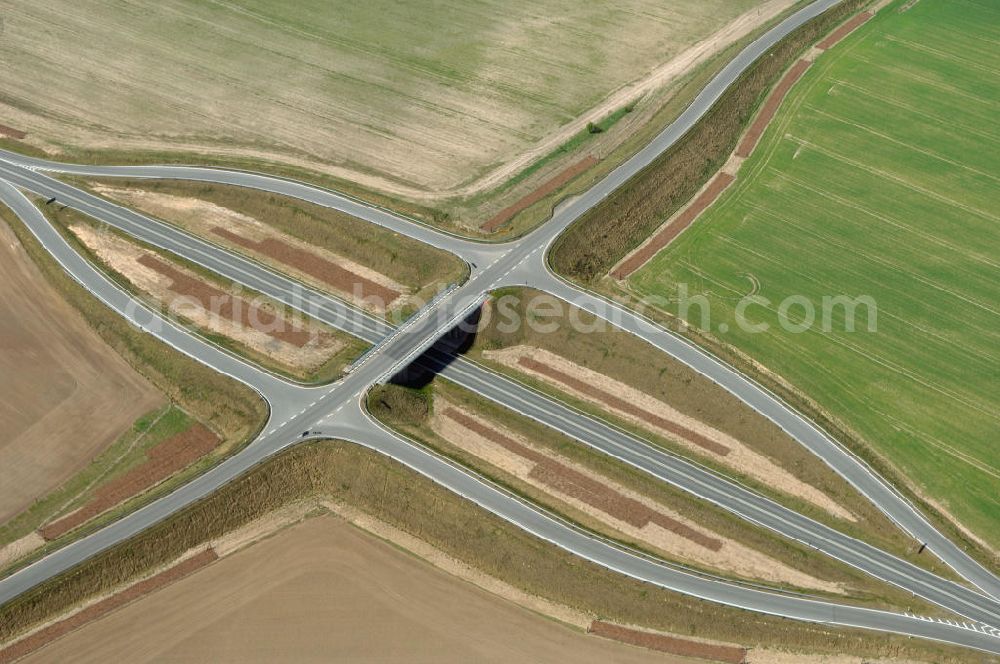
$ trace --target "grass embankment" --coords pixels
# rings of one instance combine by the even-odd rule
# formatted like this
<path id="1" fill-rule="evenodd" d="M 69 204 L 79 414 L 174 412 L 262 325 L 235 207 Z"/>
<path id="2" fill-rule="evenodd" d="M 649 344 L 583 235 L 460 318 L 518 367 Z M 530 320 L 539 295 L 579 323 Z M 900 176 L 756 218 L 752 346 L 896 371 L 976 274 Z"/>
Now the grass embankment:
<path id="1" fill-rule="evenodd" d="M 553 511 L 591 531 L 634 548 L 705 572 L 739 578 L 739 574 L 697 561 L 672 556 L 615 529 L 608 523 L 568 503 L 446 439 L 435 431 L 430 421 L 435 405 L 435 397 L 467 411 L 487 425 L 501 426 L 531 443 L 581 466 L 588 471 L 642 495 L 694 522 L 713 537 L 723 537 L 754 550 L 817 579 L 842 585 L 851 599 L 869 606 L 886 607 L 913 606 L 911 597 L 816 552 L 751 525 L 732 515 L 606 455 L 597 453 L 578 442 L 445 381 L 438 380 L 419 390 L 394 385 L 378 386 L 368 396 L 368 409 L 380 421 L 535 503 Z M 764 581 L 756 577 L 742 577 L 754 582 L 799 591 L 792 584 Z M 814 590 L 805 590 L 813 594 L 824 594 Z M 922 610 L 936 612 L 931 606 Z M 843 601 L 843 595 L 831 595 Z"/>
<path id="2" fill-rule="evenodd" d="M 286 322 L 287 329 L 291 330 L 293 324 L 320 332 L 340 347 L 319 362 L 293 362 L 282 357 L 280 351 L 271 353 L 212 329 L 182 314 L 190 308 L 184 305 L 169 313 L 186 328 L 192 330 L 205 339 L 268 370 L 296 381 L 307 383 L 326 383 L 340 378 L 345 368 L 367 349 L 368 345 L 357 338 L 323 324 L 300 312 L 229 280 L 204 267 L 136 239 L 70 208 L 62 209 L 51 206 L 40 206 L 44 213 L 72 246 L 123 288 L 158 311 L 163 311 L 166 302 L 138 287 L 127 277 L 101 257 L 70 230 L 73 225 L 84 225 L 103 233 L 109 233 L 133 246 L 154 253 L 167 263 L 196 274 L 203 279 L 206 286 L 223 291 L 243 301 L 243 305 L 255 307 L 255 311 L 263 312 L 262 319 L 271 312 Z M 251 321 L 257 316 L 248 314 Z"/>
<path id="3" fill-rule="evenodd" d="M 146 452 L 167 438 L 184 430 L 193 424 L 193 420 L 181 409 L 172 404 L 149 413 L 134 422 L 131 428 L 104 450 L 84 469 L 58 488 L 35 502 L 26 510 L 0 526 L 0 546 L 13 541 L 61 515 L 67 514 L 87 502 L 101 483 L 111 480 L 129 471 L 144 460 Z"/>
<path id="4" fill-rule="evenodd" d="M 54 289 L 80 312 L 101 338 L 189 416 L 213 429 L 225 441 L 214 452 L 151 491 L 97 518 L 82 530 L 89 531 L 117 517 L 138 505 L 166 492 L 201 472 L 248 441 L 260 430 L 267 418 L 267 406 L 255 391 L 212 370 L 135 328 L 92 296 L 66 273 L 41 246 L 20 221 L 5 207 L 0 207 L 0 215 L 10 226 L 27 253 Z M 33 530 L 34 524 L 27 520 L 9 524 L 3 534 L 4 538 L 15 539 Z M 45 549 L 32 555 L 40 555 Z"/>
<path id="5" fill-rule="evenodd" d="M 851 653 L 871 657 L 909 657 L 946 664 L 970 661 L 967 651 L 895 636 L 829 628 L 761 616 L 700 601 L 632 580 L 582 560 L 513 527 L 384 456 L 350 444 L 323 442 L 299 446 L 282 453 L 198 503 L 132 539 L 98 555 L 67 574 L 42 585 L 0 608 L 0 641 L 7 640 L 35 624 L 79 604 L 83 599 L 111 590 L 157 566 L 164 565 L 185 552 L 292 501 L 313 497 L 331 498 L 357 508 L 435 546 L 447 554 L 526 591 L 609 620 L 745 644 L 832 653 Z"/>
<path id="6" fill-rule="evenodd" d="M 931 513 L 943 509 L 947 518 L 961 524 L 993 551 L 977 554 L 994 568 L 1000 558 L 1000 471 L 996 451 L 996 432 L 1000 426 L 1000 339 L 997 335 L 1000 237 L 997 211 L 1000 138 L 991 121 L 1000 100 L 1000 86 L 981 72 L 1000 67 L 998 52 L 980 47 L 995 13 L 984 5 L 920 2 L 901 12 L 902 2 L 891 5 L 813 65 L 787 99 L 735 186 L 697 223 L 628 282 L 639 297 L 674 293 L 680 283 L 707 297 L 714 329 L 692 331 L 717 353 L 755 374 L 818 420 Z M 746 316 L 769 329 L 755 334 L 731 324 L 739 298 L 748 291 L 748 274 L 769 302 L 751 305 Z M 878 314 L 860 305 L 852 332 L 842 306 L 823 316 L 824 297 L 870 298 Z M 792 295 L 814 307 L 817 320 L 801 333 L 786 328 L 804 322 L 802 305 L 783 312 L 778 305 Z M 976 549 L 974 538 L 954 531 L 950 533 Z M 679 312 L 672 303 L 662 307 L 675 320 Z M 754 372 L 747 357 L 768 369 Z M 726 334 L 716 329 L 723 321 L 731 326 Z"/>
<path id="7" fill-rule="evenodd" d="M 14 231 L 22 245 L 53 287 L 77 309 L 107 343 L 170 398 L 196 419 L 206 423 L 230 440 L 244 439 L 258 430 L 266 414 L 266 406 L 254 391 L 181 354 L 154 338 L 136 329 L 117 314 L 94 298 L 56 263 L 24 226 L 7 208 L 0 208 L 0 213 Z"/>
<path id="8" fill-rule="evenodd" d="M 804 514 L 947 576 L 951 572 L 931 557 L 915 555 L 916 546 L 888 521 L 880 511 L 804 447 L 720 386 L 630 333 L 532 289 L 514 288 L 494 292 L 494 302 L 513 302 L 506 312 L 496 309 L 478 334 L 470 355 L 478 361 L 592 415 L 611 422 L 641 438 L 681 456 L 694 459 L 725 476 L 738 478 L 741 482 Z M 751 476 L 708 453 L 698 454 L 674 441 L 563 390 L 559 386 L 484 357 L 483 352 L 523 345 L 546 350 L 632 387 L 740 441 L 798 479 L 820 491 L 857 518 L 856 523 L 837 518 L 816 505 Z M 505 325 L 511 314 L 524 322 L 518 326 Z"/>
<path id="9" fill-rule="evenodd" d="M 444 285 L 460 282 L 466 278 L 468 269 L 464 262 L 451 254 L 337 210 L 277 194 L 235 186 L 176 180 L 138 180 L 114 178 L 104 178 L 76 182 L 83 185 L 94 183 L 117 189 L 153 193 L 205 201 L 256 220 L 280 233 L 340 256 L 383 275 L 401 285 L 419 301 L 426 301 Z M 205 233 L 204 225 L 188 220 L 183 209 L 160 214 L 139 208 L 219 245 L 221 238 Z M 291 267 L 266 256 L 254 254 L 252 258 L 266 263 L 279 271 L 287 272 Z M 233 248 L 238 253 L 248 253 L 245 249 Z"/>
<path id="10" fill-rule="evenodd" d="M 537 189 L 556 173 L 587 153 L 600 157 L 600 161 L 563 186 L 549 193 L 524 210 L 516 214 L 489 237 L 506 240 L 524 234 L 549 218 L 559 202 L 584 192 L 642 148 L 679 116 L 710 80 L 744 47 L 800 6 L 800 2 L 777 18 L 693 68 L 664 89 L 643 97 L 630 106 L 633 110 L 605 129 L 606 133 L 596 134 L 581 132 L 571 141 L 531 165 L 527 169 L 491 192 L 473 198 L 452 214 L 465 218 L 475 218 L 477 214 L 489 218 L 489 213 L 478 212 L 500 209 Z"/>
<path id="11" fill-rule="evenodd" d="M 793 59 L 849 15 L 866 4 L 868 0 L 847 0 L 792 33 L 751 66 L 737 82 L 728 89 L 702 120 L 675 145 L 652 164 L 574 223 L 555 243 L 547 259 L 555 270 L 568 278 L 588 284 L 600 279 L 624 256 L 651 235 L 654 230 L 690 199 L 727 160 L 745 127 L 770 88 Z"/>

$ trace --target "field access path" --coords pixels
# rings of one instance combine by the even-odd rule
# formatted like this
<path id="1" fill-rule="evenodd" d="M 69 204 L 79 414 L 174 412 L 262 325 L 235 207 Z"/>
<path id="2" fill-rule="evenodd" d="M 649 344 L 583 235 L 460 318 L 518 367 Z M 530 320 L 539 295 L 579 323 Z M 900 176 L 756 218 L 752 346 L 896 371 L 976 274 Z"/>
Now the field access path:
<path id="1" fill-rule="evenodd" d="M 930 544 L 936 554 L 986 592 L 1000 598 L 1000 582 L 936 531 L 919 513 L 863 464 L 793 410 L 727 366 L 639 316 L 563 282 L 547 270 L 544 252 L 566 227 L 663 152 L 700 119 L 719 96 L 756 58 L 796 27 L 838 2 L 818 0 L 787 19 L 744 50 L 708 84 L 692 105 L 653 142 L 587 192 L 560 208 L 549 222 L 519 240 L 503 245 L 478 243 L 459 238 L 310 185 L 257 174 L 184 167 L 95 167 L 59 165 L 0 151 L 0 196 L 67 270 L 92 293 L 137 324 L 187 354 L 254 387 L 268 400 L 272 413 L 263 433 L 241 452 L 167 496 L 85 538 L 79 540 L 0 581 L 1 603 L 144 529 L 212 491 L 279 450 L 309 438 L 339 438 L 365 445 L 388 455 L 532 533 L 598 564 L 664 587 L 733 606 L 805 620 L 898 632 L 1000 653 L 1000 604 L 991 598 L 941 578 L 815 522 L 689 462 L 654 449 L 639 440 L 460 358 L 440 358 L 443 376 L 751 520 L 803 542 L 970 619 L 973 623 L 946 622 L 761 591 L 716 579 L 705 578 L 635 554 L 580 531 L 374 423 L 362 409 L 363 392 L 417 357 L 496 287 L 523 284 L 549 291 L 642 337 L 722 385 L 767 416 L 831 465 L 910 533 Z M 459 255 L 470 264 L 470 280 L 436 300 L 397 329 L 338 300 L 309 289 L 254 262 L 44 175 L 42 170 L 108 176 L 195 179 L 264 189 L 333 207 Z M 377 346 L 351 373 L 333 385 L 315 388 L 294 385 L 243 362 L 146 311 L 72 251 L 31 203 L 11 185 L 51 198 L 303 311 Z"/>

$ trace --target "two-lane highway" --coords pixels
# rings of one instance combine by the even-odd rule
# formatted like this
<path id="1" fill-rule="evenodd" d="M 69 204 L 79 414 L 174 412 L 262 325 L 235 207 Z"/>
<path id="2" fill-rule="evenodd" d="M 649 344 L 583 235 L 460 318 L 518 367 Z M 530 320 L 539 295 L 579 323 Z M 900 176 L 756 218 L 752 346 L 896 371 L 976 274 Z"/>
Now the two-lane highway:
<path id="1" fill-rule="evenodd" d="M 313 392 L 240 371 L 230 374 L 250 384 L 268 383 L 262 391 L 275 413 L 262 436 L 243 451 L 183 488 L 89 537 L 68 546 L 0 582 L 0 603 L 140 531 L 234 478 L 264 458 L 301 438 L 299 430 L 312 430 L 373 446 L 533 533 L 599 564 L 666 587 L 736 606 L 800 619 L 880 629 L 947 641 L 998 652 L 1000 642 L 990 629 L 1000 628 L 1000 610 L 995 600 L 943 579 L 813 521 L 684 460 L 659 451 L 641 441 L 464 360 L 451 358 L 441 373 L 448 378 L 746 518 L 798 540 L 991 628 L 951 625 L 905 616 L 841 607 L 827 601 L 806 605 L 777 601 L 773 593 L 734 596 L 722 581 L 701 579 L 697 588 L 687 579 L 655 571 L 667 567 L 645 560 L 657 570 L 623 560 L 620 549 L 558 523 L 480 479 L 447 463 L 448 469 L 427 460 L 434 455 L 375 426 L 358 406 L 365 389 L 409 361 L 494 288 L 526 282 L 591 308 L 600 301 L 552 277 L 545 268 L 544 251 L 561 231 L 676 142 L 753 61 L 792 30 L 838 1 L 820 0 L 804 8 L 751 44 L 710 82 L 692 105 L 649 145 L 590 190 L 559 210 L 549 222 L 516 242 L 493 246 L 455 237 L 310 185 L 253 173 L 185 167 L 71 167 L 0 152 L 0 179 L 59 201 L 373 343 L 386 340 L 342 381 Z M 39 169 L 110 176 L 184 178 L 265 189 L 340 209 L 408 236 L 448 249 L 475 266 L 468 281 L 439 299 L 396 332 L 384 322 L 247 259 L 42 174 Z M 935 552 L 967 578 L 998 597 L 996 578 L 966 557 L 875 474 L 792 409 L 727 366 L 631 312 L 615 321 L 719 383 L 780 425 L 856 485 L 908 531 L 928 542 L 935 535 Z M 108 285 L 80 273 L 80 264 L 62 264 L 103 301 Z M 220 357 L 190 348 L 192 356 L 223 370 Z M 49 252 L 59 243 L 50 236 L 38 236 Z M 17 202 L 19 216 L 41 218 Z M 4 201 L 16 198 L 9 187 L 0 189 Z"/>
<path id="2" fill-rule="evenodd" d="M 683 459 L 668 453 L 459 357 L 442 369 L 443 376 L 638 468 L 712 502 L 748 520 L 809 545 L 870 574 L 901 587 L 978 623 L 1000 627 L 1000 612 L 993 601 L 807 518 Z M 327 431 L 333 429 L 346 404 L 357 401 L 369 386 L 394 372 L 426 344 L 441 334 L 486 291 L 504 284 L 535 255 L 538 250 L 526 253 L 510 250 L 415 316 L 401 330 L 384 337 L 379 349 L 322 397 L 302 409 L 294 418 L 296 429 Z M 57 193 L 65 203 L 85 206 L 88 213 L 130 232 L 148 235 L 151 227 L 158 229 L 156 239 L 187 259 L 194 259 L 244 284 L 248 274 L 254 275 L 254 286 L 271 297 L 294 304 L 284 289 L 288 286 L 267 268 L 250 263 L 254 270 L 240 267 L 242 259 L 221 248 L 198 241 L 196 257 L 187 254 L 186 233 L 114 205 L 105 209 L 105 201 L 47 177 L 0 163 L 0 173 L 18 177 L 42 195 Z M 308 299 L 313 316 L 359 335 L 382 335 L 371 327 L 386 325 L 355 311 L 319 292 L 309 292 Z M 245 456 L 252 463 L 295 440 L 286 421 L 265 432 L 266 444 L 253 446 L 254 453 Z M 203 485 L 196 485 L 191 496 L 216 485 L 220 476 L 212 475 Z M 223 466 L 222 473 L 244 470 L 248 467 L 245 462 Z M 331 411 L 334 419 L 322 416 Z"/>

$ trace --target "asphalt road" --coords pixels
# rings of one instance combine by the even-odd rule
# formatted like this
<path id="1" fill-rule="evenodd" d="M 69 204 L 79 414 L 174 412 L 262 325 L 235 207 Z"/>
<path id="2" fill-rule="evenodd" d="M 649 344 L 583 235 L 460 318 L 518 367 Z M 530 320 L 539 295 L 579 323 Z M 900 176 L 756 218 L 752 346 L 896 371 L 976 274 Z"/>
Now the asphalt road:
<path id="1" fill-rule="evenodd" d="M 169 496 L 1 581 L 1 602 L 106 547 L 145 528 L 226 482 L 269 455 L 298 440 L 299 430 L 313 429 L 364 444 L 375 429 L 358 406 L 362 391 L 409 361 L 459 318 L 489 290 L 521 279 L 579 303 L 602 304 L 591 295 L 575 292 L 545 270 L 543 250 L 561 230 L 672 144 L 751 60 L 788 31 L 833 2 L 817 2 L 749 48 L 714 79 L 690 109 L 640 153 L 524 239 L 505 245 L 482 245 L 454 237 L 314 187 L 255 174 L 176 167 L 63 167 L 0 153 L 0 178 L 75 208 L 304 311 L 371 342 L 388 339 L 345 379 L 330 387 L 309 389 L 287 384 L 206 344 L 185 349 L 178 339 L 172 345 L 256 387 L 272 405 L 273 414 L 263 435 L 244 451 Z M 239 184 L 283 193 L 344 210 L 407 235 L 451 250 L 477 266 L 469 281 L 394 331 L 381 321 L 275 273 L 262 266 L 40 174 L 34 169 L 71 170 L 96 174 L 153 177 L 181 177 Z M 1000 628 L 1000 611 L 995 602 L 827 528 L 683 460 L 658 452 L 640 441 L 460 359 L 444 369 L 444 376 L 543 422 L 754 521 L 799 540 L 982 623 Z M 865 495 L 877 495 L 882 485 L 889 507 L 876 503 L 911 532 L 931 527 L 918 513 L 866 468 L 800 416 L 723 364 L 636 316 L 625 315 L 623 325 L 722 384 L 776 422 L 817 453 L 833 455 L 843 471 L 871 482 Z M 690 593 L 756 610 L 809 620 L 824 620 L 853 611 L 850 624 L 935 638 L 943 631 L 967 646 L 996 648 L 995 638 L 978 628 L 966 628 L 929 621 L 841 607 L 821 601 L 825 617 L 800 605 L 792 611 L 787 597 L 758 591 L 750 605 L 724 599 L 731 596 L 715 584 L 747 590 L 736 585 L 693 577 L 712 588 Z M 525 528 L 587 558 L 641 578 L 637 566 L 617 568 L 619 554 L 637 558 L 584 535 L 549 518 L 541 535 L 532 519 L 509 518 L 519 512 L 507 503 L 503 513 L 494 502 L 496 489 L 455 468 L 430 477 L 457 490 L 459 485 L 448 473 L 459 472 L 476 483 L 472 499 Z M 26 210 L 22 198 L 17 211 L 22 218 L 35 216 L 33 229 L 50 251 L 62 241 L 39 215 Z M 383 452 L 400 459 L 403 448 L 436 457 L 382 430 Z M 106 302 L 122 292 L 105 280 L 87 286 Z M 980 567 L 978 586 L 988 588 L 996 579 Z M 958 570 L 972 560 L 954 555 L 948 562 Z M 84 282 L 76 265 L 65 255 L 64 267 Z M 10 188 L 3 188 L 3 200 L 17 201 Z M 668 587 L 688 593 L 675 577 Z M 912 631 L 897 630 L 895 620 L 901 620 Z M 938 535 L 946 556 L 950 542 Z M 49 236 L 34 227 L 41 224 L 49 228 Z M 506 501 L 523 504 L 500 491 Z"/>
<path id="2" fill-rule="evenodd" d="M 74 542 L 0 582 L 0 603 L 118 542 L 136 534 L 224 485 L 276 452 L 300 441 L 299 423 L 315 423 L 322 431 L 318 436 L 352 441 L 391 457 L 540 538 L 595 563 L 656 585 L 727 605 L 765 613 L 842 626 L 880 629 L 958 644 L 1000 654 L 1000 640 L 991 628 L 971 622 L 947 621 L 841 605 L 800 596 L 770 592 L 696 574 L 636 554 L 583 531 L 527 503 L 478 476 L 379 426 L 362 410 L 358 392 L 350 395 L 343 382 L 322 388 L 299 388 L 254 368 L 143 309 L 71 249 L 34 206 L 8 184 L 0 183 L 0 200 L 10 206 L 63 265 L 85 287 L 122 315 L 180 350 L 249 383 L 263 386 L 262 393 L 271 401 L 294 394 L 298 402 L 313 400 L 291 425 L 277 426 L 277 409 L 269 424 L 269 430 L 244 450 L 174 492 L 87 537 Z M 461 365 L 452 363 L 444 371 L 447 378 L 468 384 Z M 516 391 L 503 398 L 515 403 L 526 394 Z M 493 391 L 497 384 L 488 378 L 478 388 Z M 648 452 L 639 441 L 633 454 Z M 552 401 L 556 413 L 566 408 Z M 539 412 L 546 414 L 551 410 L 541 404 Z"/>
<path id="3" fill-rule="evenodd" d="M 332 430 L 344 399 L 356 399 L 370 385 L 384 379 L 413 358 L 478 304 L 486 291 L 511 283 L 511 275 L 542 255 L 540 251 L 509 251 L 470 279 L 411 318 L 399 330 L 391 331 L 385 324 L 319 292 L 302 289 L 297 283 L 214 245 L 192 238 L 181 230 L 114 205 L 48 177 L 0 162 L 0 176 L 66 203 L 127 232 L 183 256 L 277 300 L 302 309 L 319 319 L 369 341 L 381 340 L 377 351 L 368 355 L 316 408 L 331 408 L 335 414 L 318 425 L 296 416 L 302 430 Z M 611 427 L 461 358 L 444 368 L 441 375 L 496 402 L 521 413 L 751 521 L 813 547 L 874 576 L 904 588 L 972 620 L 1000 627 L 1000 611 L 979 595 L 801 515 L 683 459 L 665 453 L 624 432 Z M 285 417 L 269 425 L 265 435 L 271 435 L 273 427 L 288 426 Z M 274 397 L 282 403 L 294 400 L 294 395 L 281 394 Z M 207 364 L 212 358 L 198 357 Z"/>

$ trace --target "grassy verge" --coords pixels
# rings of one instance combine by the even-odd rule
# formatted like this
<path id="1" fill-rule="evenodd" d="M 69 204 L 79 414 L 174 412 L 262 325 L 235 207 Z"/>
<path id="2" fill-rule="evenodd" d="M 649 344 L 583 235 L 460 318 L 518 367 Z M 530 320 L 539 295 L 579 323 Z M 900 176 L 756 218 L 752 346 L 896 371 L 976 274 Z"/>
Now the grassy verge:
<path id="1" fill-rule="evenodd" d="M 491 198 L 499 197 L 546 166 L 556 161 L 563 162 L 565 157 L 577 153 L 580 149 L 588 144 L 588 140 L 598 134 L 604 133 L 616 125 L 621 119 L 634 110 L 635 104 L 629 104 L 619 109 L 596 123 L 592 123 L 572 137 L 553 151 L 539 159 L 502 184 L 500 188 L 491 194 Z"/>
<path id="2" fill-rule="evenodd" d="M 150 491 L 97 518 L 73 534 L 89 532 L 183 483 L 206 469 L 247 442 L 260 430 L 267 418 L 267 406 L 255 391 L 210 369 L 135 328 L 92 296 L 62 269 L 41 246 L 22 223 L 5 207 L 0 207 L 0 217 L 10 226 L 27 253 L 56 292 L 76 308 L 102 339 L 151 382 L 190 417 L 204 423 L 218 433 L 224 441 L 212 455 L 204 458 Z M 25 520 L 16 528 L 5 532 L 3 536 L 13 539 L 30 531 L 33 527 Z M 20 564 L 25 564 L 68 540 L 69 536 L 41 549 Z"/>
<path id="3" fill-rule="evenodd" d="M 729 354 L 753 359 L 785 383 L 783 393 L 800 391 L 827 426 L 895 482 L 914 492 L 989 548 L 986 565 L 1000 565 L 1000 469 L 995 442 L 1000 419 L 999 350 L 994 303 L 1000 301 L 995 257 L 1000 249 L 996 212 L 999 137 L 982 129 L 1000 97 L 996 80 L 983 81 L 980 71 L 1000 66 L 996 51 L 970 49 L 987 31 L 991 8 L 899 1 L 887 7 L 811 67 L 783 105 L 754 155 L 742 166 L 739 180 L 695 225 L 629 279 L 628 286 L 676 316 L 683 315 L 666 297 L 684 284 L 705 295 L 713 323 L 696 323 L 714 348 L 730 345 Z M 847 311 L 823 311 L 800 333 L 781 323 L 803 321 L 796 311 L 789 316 L 777 305 L 792 298 L 817 306 L 839 295 L 861 296 L 872 306 L 854 326 Z M 761 334 L 732 324 L 748 279 L 750 274 L 772 306 L 753 308 L 752 319 L 768 324 Z M 954 30 L 962 30 L 963 40 L 953 40 Z"/>
<path id="4" fill-rule="evenodd" d="M 729 88 L 698 124 L 670 149 L 645 169 L 576 221 L 555 243 L 548 257 L 553 268 L 562 275 L 585 284 L 592 283 L 605 275 L 619 260 L 649 237 L 654 230 L 690 199 L 725 162 L 735 147 L 742 132 L 771 87 L 796 57 L 848 16 L 866 4 L 869 0 L 846 0 L 792 33 L 751 66 L 735 84 Z"/>
<path id="5" fill-rule="evenodd" d="M 137 180 L 114 178 L 75 182 L 85 186 L 92 181 L 108 186 L 203 200 L 255 219 L 281 233 L 343 257 L 384 275 L 405 287 L 418 298 L 428 299 L 440 286 L 464 280 L 468 267 L 452 254 L 336 210 L 285 196 L 236 186 L 176 180 Z M 183 213 L 178 212 L 176 218 L 164 219 L 191 232 L 197 230 L 184 222 Z M 277 270 L 288 270 L 287 266 L 269 260 Z M 217 238 L 208 237 L 204 239 L 217 244 Z M 254 256 L 255 260 L 268 260 Z"/>
<path id="6" fill-rule="evenodd" d="M 266 405 L 253 390 L 217 373 L 134 328 L 116 313 L 91 296 L 58 265 L 16 217 L 6 208 L 0 208 L 0 215 L 11 227 L 22 245 L 53 287 L 77 309 L 104 340 L 173 401 L 198 420 L 206 423 L 230 441 L 246 440 L 258 430 L 266 417 Z"/>
<path id="7" fill-rule="evenodd" d="M 597 453 L 573 440 L 446 381 L 437 380 L 420 390 L 391 385 L 378 387 L 368 395 L 369 411 L 380 421 L 533 502 L 559 514 L 586 529 L 636 549 L 707 573 L 739 579 L 738 575 L 690 561 L 674 558 L 622 533 L 595 517 L 568 504 L 448 441 L 435 432 L 430 423 L 436 396 L 482 417 L 485 422 L 501 425 L 537 446 L 551 451 L 599 475 L 639 493 L 694 521 L 706 530 L 744 545 L 818 579 L 842 585 L 851 601 L 880 608 L 914 606 L 912 597 L 816 552 L 751 525 L 732 515 L 608 456 Z M 793 586 L 744 577 L 752 582 L 788 590 L 802 590 Z M 937 612 L 932 606 L 923 606 L 923 611 Z M 825 595 L 820 591 L 806 590 L 810 594 Z M 844 596 L 829 594 L 842 602 Z"/>
<path id="8" fill-rule="evenodd" d="M 427 542 L 454 557 L 527 591 L 606 619 L 697 636 L 717 638 L 752 646 L 784 647 L 801 651 L 862 655 L 870 657 L 911 657 L 945 664 L 972 661 L 966 650 L 857 630 L 838 630 L 768 617 L 711 604 L 641 583 L 581 560 L 514 527 L 459 498 L 420 475 L 374 452 L 350 444 L 325 442 L 299 446 L 282 453 L 198 503 L 132 539 L 98 555 L 73 570 L 0 607 L 0 641 L 4 641 L 47 618 L 76 605 L 88 597 L 114 589 L 154 567 L 171 561 L 183 552 L 219 536 L 295 499 L 324 496 L 358 508 Z"/>
<path id="9" fill-rule="evenodd" d="M 90 150 L 64 146 L 66 152 L 56 157 L 61 162 L 100 165 L 191 165 L 251 171 L 302 181 L 335 190 L 340 193 L 382 208 L 389 209 L 424 222 L 442 225 L 448 224 L 448 215 L 430 207 L 411 202 L 366 188 L 347 180 L 319 173 L 308 169 L 263 159 L 213 154 L 209 152 L 185 153 L 149 150 Z M 37 158 L 48 159 L 53 157 L 31 144 L 6 137 L 0 137 L 0 148 Z"/>
<path id="10" fill-rule="evenodd" d="M 478 334 L 470 353 L 474 359 L 537 390 L 613 424 L 680 456 L 691 458 L 725 476 L 738 478 L 742 483 L 802 513 L 946 576 L 952 572 L 929 556 L 916 556 L 915 545 L 888 521 L 880 511 L 804 447 L 718 385 L 624 330 L 601 322 L 592 315 L 559 302 L 559 314 L 552 314 L 549 305 L 554 299 L 531 289 L 513 288 L 494 293 L 497 302 L 514 302 L 505 313 L 494 313 Z M 679 444 L 563 391 L 559 387 L 483 357 L 484 351 L 524 345 L 547 350 L 637 389 L 741 441 L 805 483 L 815 487 L 857 517 L 856 523 L 837 518 L 811 503 L 782 492 L 719 462 L 710 455 L 698 455 Z M 504 325 L 511 313 L 524 323 L 516 326 Z"/>
<path id="11" fill-rule="evenodd" d="M 73 224 L 82 224 L 114 234 L 130 244 L 151 251 L 167 262 L 197 274 L 209 285 L 231 293 L 238 293 L 240 297 L 248 301 L 261 303 L 288 321 L 297 321 L 304 325 L 318 325 L 328 334 L 333 336 L 342 346 L 321 363 L 307 366 L 291 364 L 225 335 L 213 331 L 181 315 L 174 315 L 180 324 L 207 340 L 266 369 L 296 381 L 307 383 L 324 383 L 333 381 L 341 376 L 345 367 L 366 350 L 368 345 L 360 340 L 317 321 L 302 313 L 231 281 L 204 267 L 136 239 L 113 228 L 105 227 L 95 220 L 70 208 L 62 209 L 40 206 L 43 212 L 72 246 L 123 288 L 156 310 L 163 311 L 163 302 L 133 285 L 129 279 L 103 260 L 69 230 Z"/>
<path id="12" fill-rule="evenodd" d="M 188 428 L 194 422 L 185 412 L 172 403 L 165 407 L 146 414 L 134 422 L 132 427 L 101 453 L 84 469 L 58 488 L 38 500 L 28 508 L 0 526 L 0 546 L 7 544 L 37 529 L 43 524 L 84 504 L 93 494 L 99 484 L 115 478 L 142 462 L 147 451 L 167 438 Z"/>

